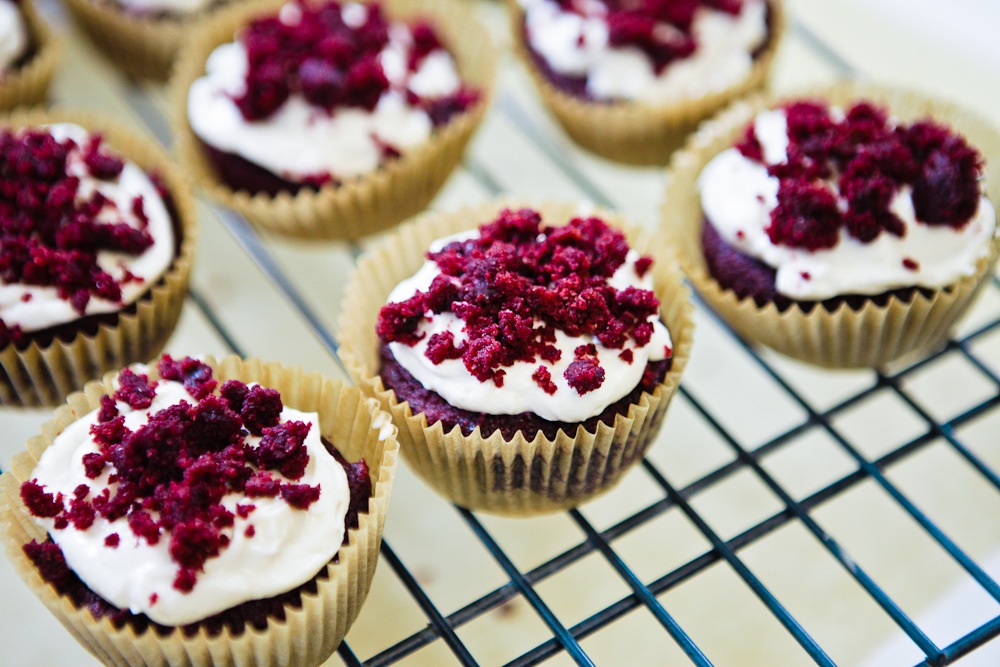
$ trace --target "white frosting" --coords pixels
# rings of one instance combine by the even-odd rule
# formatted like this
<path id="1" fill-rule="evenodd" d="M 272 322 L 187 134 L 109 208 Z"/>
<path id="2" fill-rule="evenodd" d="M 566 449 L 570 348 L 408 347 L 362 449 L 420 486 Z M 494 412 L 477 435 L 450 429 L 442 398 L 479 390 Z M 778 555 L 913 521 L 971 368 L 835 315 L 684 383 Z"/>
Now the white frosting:
<path id="1" fill-rule="evenodd" d="M 336 108 L 332 114 L 311 105 L 300 95 L 293 95 L 271 117 L 251 122 L 245 120 L 233 100 L 245 91 L 245 74 L 248 66 L 245 48 L 239 41 L 221 45 L 210 55 L 206 63 L 206 75 L 192 83 L 188 98 L 188 117 L 193 131 L 204 141 L 217 149 L 236 154 L 289 180 L 295 181 L 326 174 L 342 180 L 372 171 L 379 166 L 383 155 L 381 145 L 388 145 L 403 153 L 425 142 L 433 132 L 433 124 L 426 112 L 407 103 L 406 90 L 408 86 L 416 93 L 429 97 L 450 95 L 458 90 L 460 83 L 454 61 L 445 50 L 437 50 L 427 55 L 415 72 L 409 73 L 406 65 L 412 41 L 409 29 L 400 24 L 390 24 L 390 41 L 378 57 L 390 84 L 373 111 L 352 107 Z M 366 8 L 359 4 L 345 4 L 341 11 L 346 25 L 359 25 L 365 22 Z M 282 9 L 279 19 L 290 25 L 298 20 L 296 14 Z"/>
<path id="2" fill-rule="evenodd" d="M 463 321 L 451 313 L 440 313 L 424 319 L 417 330 L 425 336 L 413 346 L 392 342 L 389 347 L 397 361 L 426 388 L 439 394 L 452 406 L 471 411 L 497 415 L 531 412 L 548 421 L 580 422 L 600 413 L 609 405 L 631 392 L 639 383 L 648 362 L 666 359 L 665 347 L 672 346 L 669 332 L 657 316 L 650 317 L 654 330 L 650 343 L 638 348 L 630 337 L 624 348 L 634 351 L 631 365 L 618 356 L 622 350 L 605 348 L 593 335 L 569 336 L 557 329 L 555 345 L 562 353 L 559 361 L 553 364 L 541 359 L 530 362 L 517 362 L 504 368 L 503 387 L 498 387 L 491 381 L 481 382 L 469 373 L 461 359 L 445 360 L 436 365 L 425 355 L 428 339 L 435 333 L 450 331 L 457 346 L 467 339 Z M 569 385 L 563 374 L 574 359 L 574 351 L 579 345 L 596 345 L 598 363 L 605 371 L 605 380 L 599 388 L 581 395 Z M 420 291 L 426 291 L 439 272 L 435 262 L 427 261 L 415 275 L 399 284 L 389 295 L 388 303 L 404 301 Z M 649 273 L 640 278 L 633 267 L 640 255 L 631 250 L 624 265 L 608 281 L 619 291 L 629 286 L 652 290 L 652 279 Z M 546 366 L 558 391 L 549 395 L 531 378 L 540 364 Z M 430 248 L 439 250 L 450 241 L 469 237 L 468 233 L 437 240 Z M 536 328 L 543 323 L 536 321 Z"/>
<path id="3" fill-rule="evenodd" d="M 22 15 L 17 5 L 10 0 L 0 0 L 0 69 L 7 68 L 23 55 L 28 45 L 28 35 L 27 28 Z"/>
<path id="4" fill-rule="evenodd" d="M 285 407 L 280 421 L 304 421 L 313 424 L 305 441 L 310 457 L 304 476 L 292 482 L 320 486 L 320 498 L 304 510 L 295 509 L 281 499 L 228 494 L 221 503 L 233 513 L 237 504 L 253 504 L 255 508 L 246 519 L 235 514 L 235 525 L 225 531 L 232 541 L 217 556 L 207 560 L 193 589 L 186 594 L 172 587 L 179 567 L 169 556 L 169 535 L 164 535 L 152 546 L 132 533 L 125 518 L 110 523 L 98 515 L 88 530 L 54 530 L 50 519 L 39 519 L 62 550 L 71 569 L 94 591 L 117 607 L 146 615 L 164 625 L 181 625 L 197 621 L 249 600 L 271 597 L 290 590 L 309 580 L 336 554 L 342 541 L 349 494 L 345 472 L 322 445 L 316 413 L 304 413 Z M 86 484 L 95 490 L 108 486 L 109 465 L 97 480 L 87 479 L 81 457 L 100 450 L 88 433 L 97 418 L 96 410 L 67 427 L 44 452 L 33 474 L 50 494 L 60 491 L 69 498 L 78 484 Z M 116 405 L 132 431 L 146 423 L 148 414 L 182 401 L 197 403 L 179 382 L 160 381 L 153 404 L 147 410 L 133 410 L 120 401 Z M 117 548 L 105 547 L 104 539 L 114 532 L 121 538 Z M 254 537 L 245 536 L 246 526 L 254 525 Z M 260 438 L 248 437 L 247 442 L 254 446 Z M 278 472 L 271 472 L 276 479 L 286 481 Z"/>
<path id="5" fill-rule="evenodd" d="M 691 30 L 698 46 L 689 57 L 672 61 L 658 76 L 647 54 L 632 46 L 613 47 L 608 44 L 607 7 L 597 0 L 582 0 L 574 5 L 581 13 L 563 11 L 554 0 L 519 0 L 525 12 L 528 41 L 555 72 L 569 76 L 587 76 L 587 91 L 596 99 L 623 99 L 657 103 L 696 98 L 733 86 L 745 78 L 752 67 L 752 53 L 767 37 L 767 6 L 765 0 L 745 0 L 740 14 L 735 16 L 705 7 L 697 9 Z M 668 42 L 677 29 L 667 24 L 658 24 L 664 42 Z"/>
<path id="6" fill-rule="evenodd" d="M 155 243 L 138 256 L 101 250 L 96 259 L 102 269 L 117 280 L 124 278 L 126 269 L 142 281 L 121 284 L 122 304 L 91 296 L 85 310 L 85 315 L 115 312 L 135 301 L 155 283 L 173 261 L 175 245 L 174 232 L 169 212 L 149 176 L 137 164 L 126 160 L 122 172 L 116 181 L 104 181 L 91 177 L 80 151 L 72 151 L 67 162 L 67 174 L 79 177 L 81 182 L 77 196 L 79 200 L 88 200 L 96 189 L 111 201 L 98 216 L 98 220 L 113 223 L 124 222 L 138 228 L 142 223 L 132 212 L 132 202 L 136 196 L 142 196 L 148 223 L 147 230 Z M 76 320 L 81 316 L 68 301 L 59 297 L 56 287 L 15 284 L 0 284 L 0 317 L 8 327 L 19 325 L 22 331 L 29 332 Z M 73 139 L 81 148 L 87 145 L 89 135 L 82 127 L 64 123 L 45 127 L 58 140 Z"/>
<path id="7" fill-rule="evenodd" d="M 777 204 L 778 179 L 768 175 L 766 167 L 745 157 L 734 147 L 719 154 L 705 167 L 698 180 L 703 211 L 719 233 L 730 245 L 776 269 L 776 290 L 798 300 L 818 300 L 842 294 L 878 294 L 898 287 L 915 286 L 939 288 L 975 272 L 977 261 L 988 253 L 990 242 L 996 232 L 996 214 L 989 200 L 982 196 L 977 211 L 968 223 L 958 230 L 946 225 L 928 225 L 916 219 L 909 187 L 900 188 L 890 205 L 891 210 L 906 226 L 902 238 L 884 231 L 871 243 L 862 243 L 841 228 L 838 243 L 833 248 L 814 251 L 772 243 L 765 230 L 771 225 L 770 213 Z M 788 139 L 784 110 L 761 112 L 754 122 L 754 131 L 769 165 L 785 162 Z"/>
<path id="8" fill-rule="evenodd" d="M 193 14 L 202 10 L 210 5 L 215 0 L 118 0 L 123 7 L 138 14 L 152 14 L 164 12 L 179 15 Z"/>

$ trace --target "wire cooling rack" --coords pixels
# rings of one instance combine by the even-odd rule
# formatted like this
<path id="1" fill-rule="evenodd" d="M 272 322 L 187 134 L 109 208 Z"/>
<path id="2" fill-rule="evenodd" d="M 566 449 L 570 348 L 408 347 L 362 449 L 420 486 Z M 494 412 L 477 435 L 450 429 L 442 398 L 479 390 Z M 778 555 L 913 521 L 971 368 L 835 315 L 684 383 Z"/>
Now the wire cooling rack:
<path id="1" fill-rule="evenodd" d="M 811 370 L 744 343 L 700 303 L 693 364 L 671 409 L 662 441 L 612 495 L 556 518 L 557 546 L 526 557 L 524 545 L 556 525 L 543 519 L 501 520 L 449 506 L 427 493 L 411 502 L 397 486 L 374 589 L 356 626 L 337 652 L 345 665 L 436 664 L 680 664 L 711 665 L 860 664 L 860 656 L 849 648 L 855 637 L 897 636 L 901 658 L 871 664 L 950 665 L 1000 635 L 1000 586 L 982 563 L 1000 544 L 995 512 L 1000 506 L 1000 481 L 993 452 L 1000 412 L 1000 282 L 994 276 L 965 327 L 945 348 L 918 362 L 888 371 L 840 374 Z M 611 208 L 628 208 L 637 189 L 653 182 L 649 173 L 600 166 L 568 145 L 538 109 L 512 64 L 506 63 L 490 132 L 531 148 L 552 189 Z M 282 310 L 317 340 L 323 362 L 342 372 L 333 318 L 303 283 L 298 251 L 260 234 L 232 212 L 213 208 L 208 215 L 226 230 L 248 262 L 266 278 Z M 491 138 L 490 150 L 471 150 L 446 198 L 488 197 L 512 191 L 494 157 L 503 142 Z M 224 312 L 209 280 L 194 281 L 187 307 L 229 352 L 260 354 Z M 479 561 L 479 567 L 435 581 L 413 537 L 392 523 L 397 513 L 413 520 L 409 505 L 429 524 L 416 531 L 434 540 L 438 525 L 446 525 L 437 557 L 451 563 Z M 114 79 L 116 98 L 166 145 L 171 139 L 159 92 Z M 822 75 L 864 75 L 794 18 L 789 45 Z M 963 582 L 982 609 L 944 627 L 923 608 L 956 582 Z M 560 597 L 571 587 L 586 586 L 595 567 L 606 594 L 577 608 Z M 711 449 L 715 454 L 686 465 L 673 459 L 678 448 Z M 333 245 L 331 261 L 348 267 L 363 247 Z M 713 500 L 721 489 L 751 487 L 770 500 L 744 504 L 745 490 Z M 687 597 L 719 596 L 712 612 L 697 613 Z M 528 616 L 531 632 L 511 632 L 504 616 Z M 483 635 L 500 635 L 501 650 L 486 652 Z M 793 562 L 782 561 L 788 541 L 798 541 Z M 824 577 L 837 579 L 840 592 L 830 596 Z M 866 523 L 866 539 L 858 540 L 852 527 Z M 439 592 L 465 586 L 468 594 L 444 596 Z M 630 653 L 631 644 L 651 644 L 646 653 Z M 696 434 L 684 442 L 671 442 L 673 433 Z M 843 512 L 826 511 L 840 502 L 849 506 Z M 926 477 L 906 471 L 931 467 Z M 729 372 L 748 380 L 725 381 Z"/>

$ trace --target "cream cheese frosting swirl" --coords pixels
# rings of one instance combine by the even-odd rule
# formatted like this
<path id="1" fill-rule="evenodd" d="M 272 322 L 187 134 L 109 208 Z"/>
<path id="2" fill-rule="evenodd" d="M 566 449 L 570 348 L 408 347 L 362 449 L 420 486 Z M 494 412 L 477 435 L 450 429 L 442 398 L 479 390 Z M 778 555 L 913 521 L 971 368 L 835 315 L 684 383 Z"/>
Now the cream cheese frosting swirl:
<path id="1" fill-rule="evenodd" d="M 85 531 L 71 526 L 60 531 L 53 528 L 51 519 L 39 519 L 64 554 L 68 565 L 90 589 L 115 606 L 171 626 L 192 623 L 249 600 L 267 598 L 293 589 L 312 578 L 335 555 L 342 542 L 349 495 L 346 474 L 338 462 L 324 449 L 319 432 L 318 415 L 284 407 L 279 422 L 301 421 L 312 425 L 304 443 L 310 458 L 299 483 L 320 486 L 319 498 L 305 510 L 293 508 L 279 496 L 246 498 L 243 494 L 228 493 L 220 503 L 235 515 L 228 544 L 217 556 L 207 560 L 193 588 L 185 593 L 173 586 L 178 564 L 171 559 L 168 538 L 151 545 L 131 532 L 127 518 L 110 521 L 99 514 Z M 107 469 L 96 479 L 87 478 L 83 457 L 100 451 L 90 432 L 100 412 L 95 410 L 68 426 L 43 453 L 33 475 L 48 493 L 61 492 L 70 499 L 79 484 L 100 488 L 110 486 Z M 179 382 L 160 380 L 150 408 L 134 409 L 119 400 L 116 406 L 131 431 L 140 428 L 152 414 L 181 402 L 198 403 Z M 248 517 L 240 515 L 236 505 L 249 502 L 255 507 Z M 109 548 L 104 541 L 112 534 L 118 535 L 117 547 Z M 261 438 L 249 436 L 246 443 L 253 448 Z"/>

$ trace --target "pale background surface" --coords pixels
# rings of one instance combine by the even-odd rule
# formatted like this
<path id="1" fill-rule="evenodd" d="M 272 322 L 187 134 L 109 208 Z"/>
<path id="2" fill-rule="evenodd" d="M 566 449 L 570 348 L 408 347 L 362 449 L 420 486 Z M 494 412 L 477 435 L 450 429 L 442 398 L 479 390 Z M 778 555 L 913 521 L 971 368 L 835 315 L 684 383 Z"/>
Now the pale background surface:
<path id="1" fill-rule="evenodd" d="M 789 0 L 794 25 L 777 64 L 775 85 L 782 88 L 825 81 L 849 73 L 892 81 L 954 98 L 1000 122 L 1000 4 L 990 0 L 841 0 Z M 615 167 L 574 149 L 541 110 L 520 67 L 506 57 L 497 104 L 471 146 L 469 157 L 432 206 L 443 209 L 483 200 L 495 189 L 534 197 L 578 199 L 602 195 L 642 225 L 656 224 L 662 174 L 658 170 Z M 941 646 L 1000 613 L 998 606 L 874 484 L 865 481 L 810 513 Z M 176 354 L 225 354 L 229 349 L 205 314 L 215 317 L 244 352 L 338 375 L 342 372 L 303 318 L 206 207 L 192 299 L 167 350 Z M 913 666 L 922 655 L 800 524 L 791 523 L 738 553 L 744 561 L 840 665 Z M 457 512 L 415 479 L 403 465 L 397 479 L 385 537 L 441 613 L 448 615 L 509 581 Z M 661 596 L 660 601 L 717 666 L 806 665 L 813 663 L 728 566 L 719 563 Z M 695 352 L 684 387 L 750 449 L 800 424 L 806 415 L 709 315 L 699 310 Z M 889 478 L 995 578 L 1000 577 L 1000 496 L 946 446 L 938 441 L 888 470 Z M 14 576 L 7 561 L 0 558 L 0 665 L 35 666 L 95 664 Z M 57 6 L 44 7 L 65 34 L 66 50 L 53 97 L 61 104 L 102 109 L 141 129 L 136 110 L 162 108 L 162 90 L 130 88 L 63 20 Z M 304 245 L 267 238 L 267 248 L 323 326 L 335 331 L 343 282 L 351 267 L 350 249 L 343 245 Z M 676 400 L 650 459 L 680 488 L 731 460 L 732 453 L 687 400 Z M 673 509 L 612 542 L 617 553 L 645 584 L 708 550 L 708 543 L 689 521 Z M 427 626 L 426 618 L 392 570 L 382 562 L 362 616 L 346 639 L 359 658 L 366 659 Z M 593 553 L 536 584 L 536 590 L 563 623 L 569 627 L 629 594 L 628 587 L 599 554 Z M 597 665 L 690 664 L 652 616 L 641 607 L 581 642 Z M 551 636 L 527 603 L 518 597 L 459 629 L 459 636 L 481 665 L 503 664 Z M 927 424 L 892 392 L 882 392 L 838 415 L 834 425 L 872 459 L 926 432 Z M 823 432 L 811 429 L 765 459 L 765 468 L 799 500 L 857 467 Z M 997 394 L 998 387 L 952 354 L 907 378 L 906 389 L 935 420 L 946 420 Z M 743 470 L 691 499 L 696 510 L 726 540 L 783 508 L 753 473 Z M 523 572 L 586 540 L 568 514 L 524 521 L 477 517 Z M 766 353 L 765 358 L 815 410 L 822 411 L 872 384 L 872 372 L 825 373 Z M 612 493 L 582 508 L 582 516 L 602 531 L 663 496 L 644 471 L 636 470 Z M 960 429 L 960 438 L 995 469 L 1000 468 L 1000 413 L 995 409 Z M 4 410 L 0 412 L 0 466 L 5 466 L 48 413 Z M 403 659 L 402 665 L 457 665 L 448 648 L 439 640 Z M 958 333 L 970 331 L 1000 315 L 1000 294 L 988 292 Z M 995 368 L 1000 365 L 1000 335 L 977 338 L 975 353 Z M 962 660 L 961 665 L 1000 665 L 1000 640 Z M 506 26 L 497 3 L 481 2 L 483 15 L 504 43 Z M 564 652 L 544 664 L 572 665 Z M 598 188 L 588 191 L 574 173 Z"/>

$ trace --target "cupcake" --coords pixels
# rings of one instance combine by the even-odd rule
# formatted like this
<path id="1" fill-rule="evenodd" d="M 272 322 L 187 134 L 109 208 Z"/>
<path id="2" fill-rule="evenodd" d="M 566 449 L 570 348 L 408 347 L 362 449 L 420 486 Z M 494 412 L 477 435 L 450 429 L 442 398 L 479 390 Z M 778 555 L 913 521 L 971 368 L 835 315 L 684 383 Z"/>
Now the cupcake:
<path id="1" fill-rule="evenodd" d="M 1000 132 L 985 121 L 954 106 L 913 93 L 860 84 L 845 84 L 811 94 L 736 104 L 700 130 L 672 163 L 663 210 L 666 232 L 678 248 L 682 264 L 697 290 L 742 336 L 801 360 L 833 368 L 881 366 L 911 355 L 924 354 L 940 345 L 969 305 L 997 259 L 996 210 L 985 194 L 989 187 L 1000 188 L 996 170 L 986 170 L 985 156 L 1000 155 Z"/>
<path id="2" fill-rule="evenodd" d="M 0 533 L 18 573 L 72 634 L 106 665 L 318 665 L 331 655 L 358 613 L 374 572 L 395 464 L 395 431 L 377 405 L 354 389 L 296 369 L 232 357 L 217 361 L 163 357 L 155 366 L 122 370 L 74 395 L 0 479 Z"/>
<path id="3" fill-rule="evenodd" d="M 425 208 L 453 169 L 488 103 L 495 61 L 488 34 L 465 7 L 453 5 L 452 0 L 394 0 L 386 3 L 278 2 L 271 0 L 232 8 L 204 27 L 191 41 L 173 80 L 181 160 L 211 194 L 263 227 L 298 237 L 355 238 L 384 229 Z"/>
<path id="4" fill-rule="evenodd" d="M 409 224 L 364 258 L 349 285 L 341 322 L 342 359 L 364 391 L 379 398 L 400 429 L 401 447 L 410 465 L 437 491 L 463 507 L 510 515 L 536 514 L 572 507 L 612 487 L 650 446 L 689 357 L 692 328 L 688 294 L 667 260 L 652 261 L 646 238 L 630 229 L 631 247 L 614 215 L 555 204 L 520 209 L 494 203 L 445 215 L 426 215 Z"/>
<path id="5" fill-rule="evenodd" d="M 176 56 L 186 37 L 197 23 L 231 1 L 229 0 L 65 0 L 74 18 L 109 61 L 129 76 L 163 82 L 169 78 Z"/>
<path id="6" fill-rule="evenodd" d="M 637 165 L 663 164 L 700 122 L 732 100 L 764 86 L 785 25 L 782 0 L 718 0 L 623 3 L 617 0 L 509 0 L 515 41 L 544 101 L 573 140 L 601 157 Z"/>
<path id="7" fill-rule="evenodd" d="M 28 106 L 38 104 L 45 100 L 57 60 L 57 46 L 53 40 L 48 27 L 40 18 L 29 0 L 0 0 L 0 108 L 5 110 L 22 105 Z"/>
<path id="8" fill-rule="evenodd" d="M 0 169 L 5 187 L 0 192 L 0 397 L 2 405 L 54 404 L 108 370 L 158 354 L 174 327 L 184 301 L 197 232 L 191 195 L 162 152 L 151 143 L 117 130 L 112 124 L 79 114 L 37 112 L 9 117 L 0 124 Z"/>

